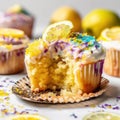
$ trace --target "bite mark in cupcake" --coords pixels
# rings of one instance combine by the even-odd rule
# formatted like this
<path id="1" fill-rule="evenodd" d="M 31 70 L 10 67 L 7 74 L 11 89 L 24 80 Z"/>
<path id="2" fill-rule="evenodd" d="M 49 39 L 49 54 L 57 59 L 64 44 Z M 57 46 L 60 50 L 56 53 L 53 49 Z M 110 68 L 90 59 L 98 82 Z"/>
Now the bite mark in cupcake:
<path id="1" fill-rule="evenodd" d="M 34 42 L 30 44 L 26 51 L 25 60 L 28 75 L 30 80 L 31 86 L 31 90 L 35 92 L 42 91 L 51 90 L 55 91 L 57 90 L 61 90 L 61 94 L 77 94 L 94 92 L 100 86 L 102 71 L 103 64 L 104 52 L 102 46 L 96 41 L 94 37 L 84 34 L 78 34 L 77 36 L 73 37 L 70 38 L 67 42 L 63 40 L 52 41 L 51 43 L 47 44 L 47 42 L 40 40 Z"/>

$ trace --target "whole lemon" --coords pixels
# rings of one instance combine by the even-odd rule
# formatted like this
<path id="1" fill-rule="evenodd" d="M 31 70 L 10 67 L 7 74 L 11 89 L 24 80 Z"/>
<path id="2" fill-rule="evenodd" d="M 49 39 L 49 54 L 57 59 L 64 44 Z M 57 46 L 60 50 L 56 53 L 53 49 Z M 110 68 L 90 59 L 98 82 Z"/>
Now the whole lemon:
<path id="1" fill-rule="evenodd" d="M 98 37 L 103 29 L 108 28 L 114 26 L 120 25 L 120 19 L 118 15 L 114 12 L 110 10 L 104 9 L 96 9 L 94 10 L 89 13 L 83 18 L 82 23 L 83 32 L 87 32 L 88 34 L 93 35 L 96 37 Z"/>
<path id="2" fill-rule="evenodd" d="M 65 20 L 70 20 L 73 24 L 74 27 L 73 27 L 72 31 L 76 32 L 80 32 L 82 27 L 81 23 L 82 25 L 81 19 L 82 21 L 80 14 L 74 9 L 68 6 L 64 6 L 59 8 L 52 14 L 51 18 L 50 23 L 53 23 Z"/>

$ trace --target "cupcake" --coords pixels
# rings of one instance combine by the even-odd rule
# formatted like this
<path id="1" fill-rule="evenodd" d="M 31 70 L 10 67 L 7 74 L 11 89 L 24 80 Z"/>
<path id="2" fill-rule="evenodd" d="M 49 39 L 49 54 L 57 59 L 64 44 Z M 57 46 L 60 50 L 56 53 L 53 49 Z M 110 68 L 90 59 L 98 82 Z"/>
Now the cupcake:
<path id="1" fill-rule="evenodd" d="M 112 28 L 103 30 L 103 32 L 102 32 L 100 37 L 99 38 L 100 43 L 105 47 L 106 51 L 106 55 L 104 63 L 104 72 L 109 75 L 117 77 L 120 77 L 120 60 L 119 62 L 120 54 L 120 27 L 114 27 Z"/>
<path id="2" fill-rule="evenodd" d="M 25 32 L 26 35 L 30 38 L 32 37 L 32 33 L 34 20 L 33 16 L 30 14 L 19 5 L 16 5 L 10 8 L 5 12 L 0 14 L 0 27 L 5 28 L 12 28 L 19 29 Z"/>
<path id="3" fill-rule="evenodd" d="M 31 91 L 35 92 L 48 91 L 46 90 L 56 91 L 60 91 L 60 95 L 66 96 L 69 94 L 74 95 L 78 95 L 82 93 L 88 93 L 95 92 L 99 87 L 101 82 L 101 78 L 103 65 L 104 52 L 102 46 L 98 43 L 94 37 L 84 34 L 76 33 L 73 35 L 67 40 L 62 40 L 62 39 L 54 41 L 49 42 L 42 40 L 37 40 L 30 44 L 28 48 L 26 49 L 25 60 L 26 67 L 31 86 Z"/>
<path id="4" fill-rule="evenodd" d="M 0 69 L 1 67 L 0 72 L 0 74 L 14 74 L 20 72 L 24 70 L 24 54 L 25 48 L 26 48 L 29 41 L 28 37 L 24 34 L 24 32 L 20 30 L 8 28 L 0 28 Z"/>

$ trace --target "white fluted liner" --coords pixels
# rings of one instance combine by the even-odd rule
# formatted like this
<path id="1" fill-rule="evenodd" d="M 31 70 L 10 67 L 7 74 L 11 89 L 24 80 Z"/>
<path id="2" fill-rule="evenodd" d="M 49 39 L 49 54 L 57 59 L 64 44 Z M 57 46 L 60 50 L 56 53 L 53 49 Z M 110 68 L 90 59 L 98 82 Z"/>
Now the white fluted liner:
<path id="1" fill-rule="evenodd" d="M 101 61 L 99 61 L 95 63 L 91 63 L 84 65 L 80 66 L 79 79 L 78 77 L 79 81 L 79 85 L 81 86 L 79 86 L 81 90 L 87 93 L 94 91 L 100 86 L 102 72 L 103 64 L 103 60 Z"/>

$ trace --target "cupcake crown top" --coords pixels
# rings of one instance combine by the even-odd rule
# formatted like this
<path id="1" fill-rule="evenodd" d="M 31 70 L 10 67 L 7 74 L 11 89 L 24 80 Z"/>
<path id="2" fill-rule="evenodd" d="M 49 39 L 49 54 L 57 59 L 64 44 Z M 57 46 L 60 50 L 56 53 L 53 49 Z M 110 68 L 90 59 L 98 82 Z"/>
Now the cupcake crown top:
<path id="1" fill-rule="evenodd" d="M 96 41 L 95 37 L 88 35 L 85 33 L 86 34 L 77 33 L 76 35 L 71 38 L 70 39 L 70 45 L 71 43 L 73 47 L 72 48 L 74 58 L 80 59 L 82 61 L 86 60 L 88 61 L 92 61 L 102 59 L 104 51 L 102 45 Z"/>
<path id="2" fill-rule="evenodd" d="M 47 42 L 42 40 L 42 39 L 35 41 L 34 42 L 30 44 L 26 51 L 26 55 L 29 55 L 31 59 L 31 57 L 43 56 L 47 54 L 48 54 L 52 55 L 49 57 L 52 57 L 57 56 L 55 55 L 71 58 L 71 56 L 74 60 L 79 59 L 79 61 L 95 61 L 99 60 L 103 58 L 103 54 L 104 52 L 102 47 L 101 44 L 98 43 L 95 38 L 89 35 L 85 34 L 78 33 L 73 36 L 70 37 L 68 41 L 61 40 L 55 41 L 50 42 L 52 43 L 47 43 Z"/>
<path id="3" fill-rule="evenodd" d="M 20 45 L 25 45 L 26 46 L 28 44 L 29 40 L 29 38 L 25 35 L 23 31 L 21 30 L 10 28 L 0 28 L 0 47 L 1 47 L 7 50 L 12 50 L 13 48 L 13 46 Z"/>

